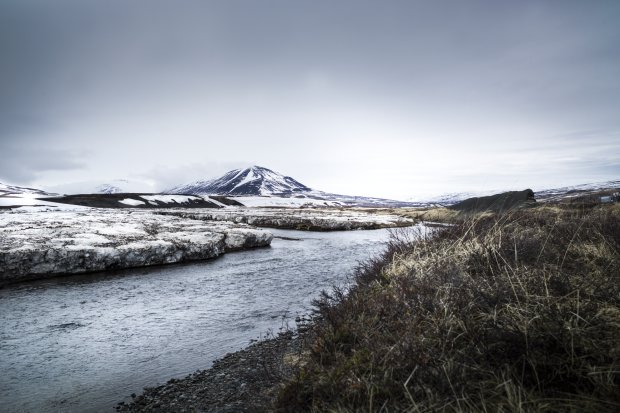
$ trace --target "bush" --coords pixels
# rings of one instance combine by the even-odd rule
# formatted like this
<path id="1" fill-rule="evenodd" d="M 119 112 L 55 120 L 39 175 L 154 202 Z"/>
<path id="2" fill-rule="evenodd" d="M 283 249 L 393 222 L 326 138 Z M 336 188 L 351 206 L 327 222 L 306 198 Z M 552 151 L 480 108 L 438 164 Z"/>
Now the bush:
<path id="1" fill-rule="evenodd" d="M 276 404 L 276 411 L 421 411 L 620 411 L 620 215 L 609 208 L 569 211 L 545 209 L 516 211 L 510 214 L 474 219 L 448 228 L 415 242 L 407 234 L 397 233 L 383 256 L 359 266 L 354 285 L 346 294 L 338 289 L 316 301 L 315 339 L 303 369 L 282 389 Z"/>

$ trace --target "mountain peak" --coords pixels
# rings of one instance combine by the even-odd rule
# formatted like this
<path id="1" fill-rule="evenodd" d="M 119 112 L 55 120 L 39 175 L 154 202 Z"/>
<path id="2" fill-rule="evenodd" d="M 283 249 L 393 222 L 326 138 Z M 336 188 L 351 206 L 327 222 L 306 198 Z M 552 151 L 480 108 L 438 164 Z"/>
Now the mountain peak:
<path id="1" fill-rule="evenodd" d="M 311 191 L 311 189 L 292 178 L 281 174 L 270 169 L 256 165 L 242 169 L 237 169 L 228 172 L 221 177 L 213 180 L 199 181 L 176 187 L 165 192 L 169 193 L 182 194 L 245 196 L 268 196 L 272 195 L 283 196 L 290 196 L 297 193 L 307 192 Z"/>
<path id="2" fill-rule="evenodd" d="M 273 171 L 267 168 L 258 165 L 254 165 L 245 169 L 248 169 L 258 171 L 266 171 L 273 172 Z"/>
<path id="3" fill-rule="evenodd" d="M 378 207 L 420 206 L 418 204 L 384 199 L 333 194 L 312 189 L 302 184 L 291 177 L 283 175 L 270 169 L 256 165 L 240 169 L 236 169 L 228 172 L 219 178 L 208 180 L 202 180 L 175 187 L 164 192 L 168 194 L 237 196 L 242 198 L 241 202 L 245 205 L 252 206 L 301 206 L 305 205 L 318 206 L 341 206 L 346 205 L 353 206 Z"/>

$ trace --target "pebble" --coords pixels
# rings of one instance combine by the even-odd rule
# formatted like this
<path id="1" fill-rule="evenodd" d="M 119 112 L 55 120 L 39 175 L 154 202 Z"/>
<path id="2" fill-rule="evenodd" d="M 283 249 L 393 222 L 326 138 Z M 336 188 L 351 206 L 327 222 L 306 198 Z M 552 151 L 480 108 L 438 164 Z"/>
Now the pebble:
<path id="1" fill-rule="evenodd" d="M 291 365 L 284 361 L 286 355 L 298 354 L 309 339 L 310 333 L 306 330 L 298 333 L 286 332 L 275 338 L 254 343 L 239 352 L 231 353 L 216 361 L 210 369 L 196 372 L 182 379 L 172 379 L 162 386 L 145 389 L 143 394 L 136 396 L 132 393 L 132 400 L 127 403 L 120 402 L 115 408 L 122 412 L 212 412 L 216 413 L 233 412 L 243 413 L 268 411 L 278 388 L 298 371 L 299 366 Z"/>

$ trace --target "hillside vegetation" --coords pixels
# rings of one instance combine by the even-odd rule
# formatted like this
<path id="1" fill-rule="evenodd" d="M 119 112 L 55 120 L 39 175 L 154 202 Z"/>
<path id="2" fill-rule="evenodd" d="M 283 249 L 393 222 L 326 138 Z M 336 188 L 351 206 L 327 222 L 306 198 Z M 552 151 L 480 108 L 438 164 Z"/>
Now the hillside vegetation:
<path id="1" fill-rule="evenodd" d="M 396 232 L 388 249 L 382 257 L 360 266 L 350 291 L 336 290 L 317 300 L 313 342 L 302 355 L 300 371 L 280 391 L 275 409 L 282 412 L 431 411 L 529 412 L 534 411 L 620 411 L 620 209 L 616 206 L 583 209 L 539 208 L 514 211 L 508 214 L 479 216 L 440 230 L 418 241 L 414 233 Z"/>

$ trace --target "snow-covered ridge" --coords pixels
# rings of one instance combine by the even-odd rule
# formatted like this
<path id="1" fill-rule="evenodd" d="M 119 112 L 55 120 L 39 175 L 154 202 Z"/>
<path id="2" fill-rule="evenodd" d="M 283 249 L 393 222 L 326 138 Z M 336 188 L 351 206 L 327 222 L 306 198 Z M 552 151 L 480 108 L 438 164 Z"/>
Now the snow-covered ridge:
<path id="1" fill-rule="evenodd" d="M 568 199 L 583 196 L 585 195 L 599 193 L 605 191 L 614 191 L 612 190 L 620 191 L 620 180 L 613 180 L 611 181 L 583 184 L 556 188 L 546 189 L 535 192 L 535 198 L 543 202 L 548 201 L 552 201 L 564 199 Z"/>
<path id="2" fill-rule="evenodd" d="M 603 191 L 620 189 L 620 180 L 614 180 L 610 181 L 582 184 L 555 188 L 551 188 L 534 191 L 535 200 L 544 201 L 567 199 Z M 488 196 L 506 192 L 506 189 L 490 190 L 452 193 L 422 199 L 421 203 L 425 203 L 430 205 L 447 206 L 455 204 L 469 198 Z"/>
<path id="3" fill-rule="evenodd" d="M 181 195 L 143 194 L 127 193 L 120 193 L 116 194 L 87 194 L 67 195 L 55 197 L 47 197 L 42 200 L 33 198 L 31 203 L 25 203 L 23 198 L 15 199 L 0 198 L 0 206 L 3 201 L 7 201 L 5 206 L 10 207 L 14 210 L 19 210 L 21 205 L 36 205 L 44 207 L 48 210 L 63 210 L 81 208 L 161 208 L 177 207 L 198 208 L 222 208 L 227 206 L 219 200 L 209 198 L 205 196 Z"/>
<path id="4" fill-rule="evenodd" d="M 0 182 L 0 197 L 13 196 L 27 195 L 36 196 L 51 196 L 57 194 L 52 194 L 39 189 L 18 186 L 5 184 Z"/>
<path id="5" fill-rule="evenodd" d="M 59 204 L 57 204 L 47 201 L 44 199 L 57 195 L 39 189 L 10 185 L 0 183 L 0 208 L 14 207 L 31 208 L 38 207 L 49 208 L 53 208 Z M 72 209 L 80 207 L 74 206 Z"/>

